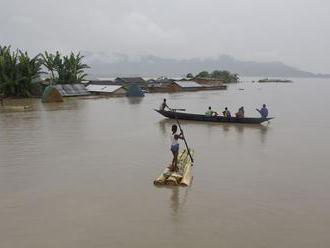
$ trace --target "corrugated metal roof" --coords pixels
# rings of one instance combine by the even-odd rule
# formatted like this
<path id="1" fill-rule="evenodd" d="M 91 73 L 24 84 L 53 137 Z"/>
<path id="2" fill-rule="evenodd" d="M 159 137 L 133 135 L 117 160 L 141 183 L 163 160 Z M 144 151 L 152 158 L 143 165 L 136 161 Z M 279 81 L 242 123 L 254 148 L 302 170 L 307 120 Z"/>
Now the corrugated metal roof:
<path id="1" fill-rule="evenodd" d="M 183 88 L 198 88 L 203 87 L 203 86 L 193 81 L 175 81 L 176 84 Z"/>
<path id="2" fill-rule="evenodd" d="M 88 91 L 93 92 L 99 92 L 108 93 L 112 93 L 121 88 L 123 87 L 119 85 L 89 85 L 86 87 Z"/>
<path id="3" fill-rule="evenodd" d="M 124 83 L 128 84 L 139 83 L 146 83 L 144 79 L 140 77 L 117 77 L 115 80 L 115 82 L 119 84 Z"/>
<path id="4" fill-rule="evenodd" d="M 99 77 L 101 78 L 96 78 L 96 80 L 97 80 L 104 81 L 102 80 L 109 81 L 115 81 L 116 77 Z"/>
<path id="5" fill-rule="evenodd" d="M 92 80 L 88 82 L 88 84 L 93 85 L 114 85 L 114 81 L 108 80 Z"/>
<path id="6" fill-rule="evenodd" d="M 59 84 L 55 85 L 55 86 L 58 91 L 59 91 L 62 96 L 80 96 L 89 95 L 90 93 L 88 92 L 83 84 Z"/>

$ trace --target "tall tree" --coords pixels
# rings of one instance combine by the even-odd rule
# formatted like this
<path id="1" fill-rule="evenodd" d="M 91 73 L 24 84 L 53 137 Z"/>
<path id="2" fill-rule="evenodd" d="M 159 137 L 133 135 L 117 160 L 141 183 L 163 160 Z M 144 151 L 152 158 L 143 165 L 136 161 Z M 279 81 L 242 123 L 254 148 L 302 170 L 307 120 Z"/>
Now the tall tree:
<path id="1" fill-rule="evenodd" d="M 186 76 L 186 78 L 189 78 L 190 79 L 194 77 L 192 73 L 188 73 Z"/>
<path id="2" fill-rule="evenodd" d="M 199 73 L 196 77 L 199 78 L 205 78 L 216 79 L 224 81 L 224 83 L 234 83 L 238 82 L 239 78 L 238 74 L 232 73 L 228 71 L 224 70 L 214 70 L 214 71 L 210 73 L 206 71 L 203 71 Z"/>
<path id="3" fill-rule="evenodd" d="M 208 78 L 209 76 L 209 75 L 208 71 L 203 71 L 199 73 L 196 77 L 201 78 Z"/>

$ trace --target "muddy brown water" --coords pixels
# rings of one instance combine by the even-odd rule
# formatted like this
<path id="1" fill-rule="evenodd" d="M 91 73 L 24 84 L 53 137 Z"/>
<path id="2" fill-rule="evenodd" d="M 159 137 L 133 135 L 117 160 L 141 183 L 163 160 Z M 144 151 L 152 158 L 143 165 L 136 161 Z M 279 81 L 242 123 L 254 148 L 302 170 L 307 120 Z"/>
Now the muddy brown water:
<path id="1" fill-rule="evenodd" d="M 329 98 L 330 80 L 310 79 L 295 79 L 293 84 L 262 84 L 244 83 L 230 86 L 227 91 L 216 91 L 170 94 L 151 94 L 142 99 L 115 98 L 101 99 L 66 99 L 64 103 L 52 104 L 43 104 L 37 99 L 27 101 L 31 109 L 24 111 L 6 111 L 0 113 L 0 248 L 30 248 L 59 247 L 63 248 L 120 247 L 215 247 L 273 248 L 282 247 L 292 248 L 330 247 L 330 131 Z M 190 188 L 158 188 L 153 186 L 152 182 L 170 160 L 169 139 L 171 122 L 151 110 L 158 107 L 165 96 L 169 105 L 193 112 L 206 112 L 208 105 L 219 111 L 228 106 L 232 113 L 244 104 L 247 115 L 257 116 L 255 109 L 263 103 L 268 105 L 272 116 L 276 117 L 271 123 L 262 125 L 244 125 L 210 124 L 182 121 L 188 142 L 195 151 L 194 181 Z"/>

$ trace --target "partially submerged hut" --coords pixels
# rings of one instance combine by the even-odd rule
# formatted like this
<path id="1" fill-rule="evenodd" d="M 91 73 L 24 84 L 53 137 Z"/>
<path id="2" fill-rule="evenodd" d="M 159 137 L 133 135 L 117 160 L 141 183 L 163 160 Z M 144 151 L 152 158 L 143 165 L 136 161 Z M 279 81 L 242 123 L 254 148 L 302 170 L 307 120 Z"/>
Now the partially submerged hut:
<path id="1" fill-rule="evenodd" d="M 175 81 L 169 85 L 169 90 L 174 92 L 179 91 L 195 91 L 202 90 L 203 88 L 203 86 L 193 81 Z"/>
<path id="2" fill-rule="evenodd" d="M 207 78 L 203 78 L 195 77 L 197 78 L 192 79 L 196 82 L 203 85 L 211 85 L 213 86 L 224 85 L 224 80 L 219 79 Z"/>
<path id="3" fill-rule="evenodd" d="M 91 84 L 86 87 L 86 89 L 91 93 L 100 95 L 117 96 L 125 96 L 127 92 L 127 91 L 123 86 L 119 85 L 100 85 L 96 84 L 96 85 Z"/>
<path id="4" fill-rule="evenodd" d="M 45 103 L 59 102 L 63 102 L 63 98 L 62 96 L 56 87 L 52 86 L 47 86 L 44 91 L 42 97 L 42 102 Z"/>
<path id="5" fill-rule="evenodd" d="M 194 81 L 175 81 L 168 86 L 168 91 L 170 92 L 189 91 L 196 91 L 215 90 L 224 90 L 228 87 L 225 85 L 206 85 L 200 84 Z"/>
<path id="6" fill-rule="evenodd" d="M 54 86 L 56 87 L 56 88 L 60 93 L 61 95 L 66 97 L 67 96 L 85 96 L 90 94 L 87 90 L 83 84 L 58 84 Z"/>
<path id="7" fill-rule="evenodd" d="M 194 78 L 193 80 L 198 83 L 206 87 L 208 91 L 209 90 L 226 90 L 228 85 L 224 84 L 224 80 L 219 79 L 205 78 Z"/>
<path id="8" fill-rule="evenodd" d="M 127 87 L 127 94 L 126 92 L 127 97 L 144 97 L 144 93 L 140 86 L 136 84 L 132 84 Z"/>
<path id="9" fill-rule="evenodd" d="M 120 85 L 127 86 L 135 84 L 136 85 L 140 86 L 142 88 L 146 88 L 147 84 L 147 83 L 143 78 L 139 77 L 117 77 L 114 82 L 116 83 L 114 84 Z"/>
<path id="10" fill-rule="evenodd" d="M 166 78 L 160 78 L 156 79 L 150 80 L 148 82 L 148 86 L 147 88 L 148 92 L 152 93 L 161 92 L 169 92 L 170 90 L 169 88 L 171 84 L 172 84 L 176 81 L 175 80 Z"/>

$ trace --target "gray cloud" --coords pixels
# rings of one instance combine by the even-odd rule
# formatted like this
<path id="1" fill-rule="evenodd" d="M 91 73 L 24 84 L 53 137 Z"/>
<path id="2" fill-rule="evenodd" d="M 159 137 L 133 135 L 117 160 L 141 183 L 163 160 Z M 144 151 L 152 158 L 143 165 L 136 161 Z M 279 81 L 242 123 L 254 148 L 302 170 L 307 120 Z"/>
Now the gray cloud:
<path id="1" fill-rule="evenodd" d="M 0 43 L 12 45 L 35 53 L 41 50 L 61 50 L 65 52 L 72 50 L 86 50 L 94 52 L 125 53 L 132 55 L 145 54 L 153 54 L 159 56 L 177 58 L 207 57 L 222 54 L 230 54 L 240 59 L 244 59 L 260 61 L 281 61 L 300 68 L 316 72 L 330 72 L 330 34 L 329 30 L 330 16 L 330 2 L 326 0 L 192 0 L 123 0 L 119 1 L 99 0 L 90 1 L 86 0 L 28 0 L 1 0 L 0 17 Z"/>

